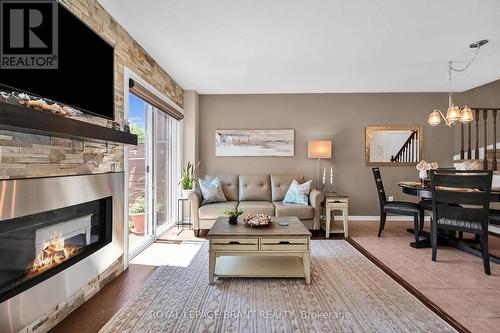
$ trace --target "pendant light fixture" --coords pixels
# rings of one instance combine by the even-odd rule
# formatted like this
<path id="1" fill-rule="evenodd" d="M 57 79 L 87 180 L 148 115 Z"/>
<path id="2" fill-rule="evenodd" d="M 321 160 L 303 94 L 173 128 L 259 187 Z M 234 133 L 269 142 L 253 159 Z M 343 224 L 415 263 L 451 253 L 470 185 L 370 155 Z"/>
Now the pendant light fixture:
<path id="1" fill-rule="evenodd" d="M 481 40 L 470 44 L 469 48 L 476 48 L 475 53 L 471 60 L 462 68 L 457 68 L 453 66 L 453 61 L 448 61 L 449 85 L 448 107 L 445 118 L 441 110 L 437 109 L 430 113 L 428 120 L 428 124 L 432 126 L 438 126 L 441 122 L 441 117 L 445 122 L 446 126 L 451 127 L 458 121 L 465 123 L 470 123 L 473 119 L 473 114 L 471 109 L 466 106 L 462 108 L 455 106 L 453 100 L 452 77 L 452 72 L 465 72 L 477 57 L 482 46 L 489 42 L 487 40 Z"/>

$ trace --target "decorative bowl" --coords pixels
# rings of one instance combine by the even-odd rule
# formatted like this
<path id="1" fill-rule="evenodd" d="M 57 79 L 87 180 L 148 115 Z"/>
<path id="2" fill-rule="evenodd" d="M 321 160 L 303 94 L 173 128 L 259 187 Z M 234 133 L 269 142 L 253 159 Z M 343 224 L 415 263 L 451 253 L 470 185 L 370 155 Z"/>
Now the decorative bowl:
<path id="1" fill-rule="evenodd" d="M 249 213 L 243 220 L 249 227 L 261 227 L 268 226 L 274 222 L 274 220 L 271 216 L 263 214 L 253 214 Z"/>

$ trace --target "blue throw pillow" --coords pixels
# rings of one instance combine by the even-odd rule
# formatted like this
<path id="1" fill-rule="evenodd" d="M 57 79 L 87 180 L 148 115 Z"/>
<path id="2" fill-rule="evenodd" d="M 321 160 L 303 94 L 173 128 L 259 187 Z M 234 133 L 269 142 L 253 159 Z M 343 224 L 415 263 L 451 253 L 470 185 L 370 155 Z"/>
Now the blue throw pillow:
<path id="1" fill-rule="evenodd" d="M 221 202 L 226 202 L 227 200 L 225 196 L 219 178 L 214 178 L 211 182 L 201 179 L 199 181 L 200 188 L 202 193 L 203 200 L 202 205 Z"/>
<path id="2" fill-rule="evenodd" d="M 287 192 L 283 201 L 285 203 L 292 203 L 304 205 L 308 205 L 309 201 L 309 194 L 311 190 L 312 180 L 306 182 L 300 185 L 295 179 L 290 186 Z"/>

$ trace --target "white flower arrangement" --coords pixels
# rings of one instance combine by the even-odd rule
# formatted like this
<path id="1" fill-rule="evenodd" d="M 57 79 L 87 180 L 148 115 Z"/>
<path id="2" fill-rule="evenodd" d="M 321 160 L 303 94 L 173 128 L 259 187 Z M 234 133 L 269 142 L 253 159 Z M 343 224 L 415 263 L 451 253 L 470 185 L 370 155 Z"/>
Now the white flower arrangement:
<path id="1" fill-rule="evenodd" d="M 431 170 L 436 169 L 439 167 L 437 162 L 428 163 L 424 159 L 417 164 L 416 169 L 419 170 L 419 178 L 423 180 L 427 179 L 428 177 L 428 171 Z"/>

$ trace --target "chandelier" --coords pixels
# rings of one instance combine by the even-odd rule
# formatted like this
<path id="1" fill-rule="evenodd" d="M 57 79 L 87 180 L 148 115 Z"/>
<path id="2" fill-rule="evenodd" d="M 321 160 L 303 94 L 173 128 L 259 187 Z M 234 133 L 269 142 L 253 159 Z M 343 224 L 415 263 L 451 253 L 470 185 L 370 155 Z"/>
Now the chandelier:
<path id="1" fill-rule="evenodd" d="M 451 127 L 458 121 L 462 123 L 470 123 L 473 119 L 473 114 L 471 109 L 467 106 L 460 108 L 453 103 L 452 76 L 452 72 L 465 72 L 477 57 L 482 46 L 489 42 L 486 40 L 481 40 L 470 44 L 469 48 L 476 48 L 474 56 L 471 59 L 463 68 L 457 68 L 453 66 L 453 61 L 448 61 L 449 87 L 449 103 L 446 115 L 446 118 L 441 111 L 442 110 L 436 109 L 430 113 L 428 120 L 429 125 L 434 126 L 438 126 L 441 122 L 441 117 L 444 121 L 446 126 Z"/>

